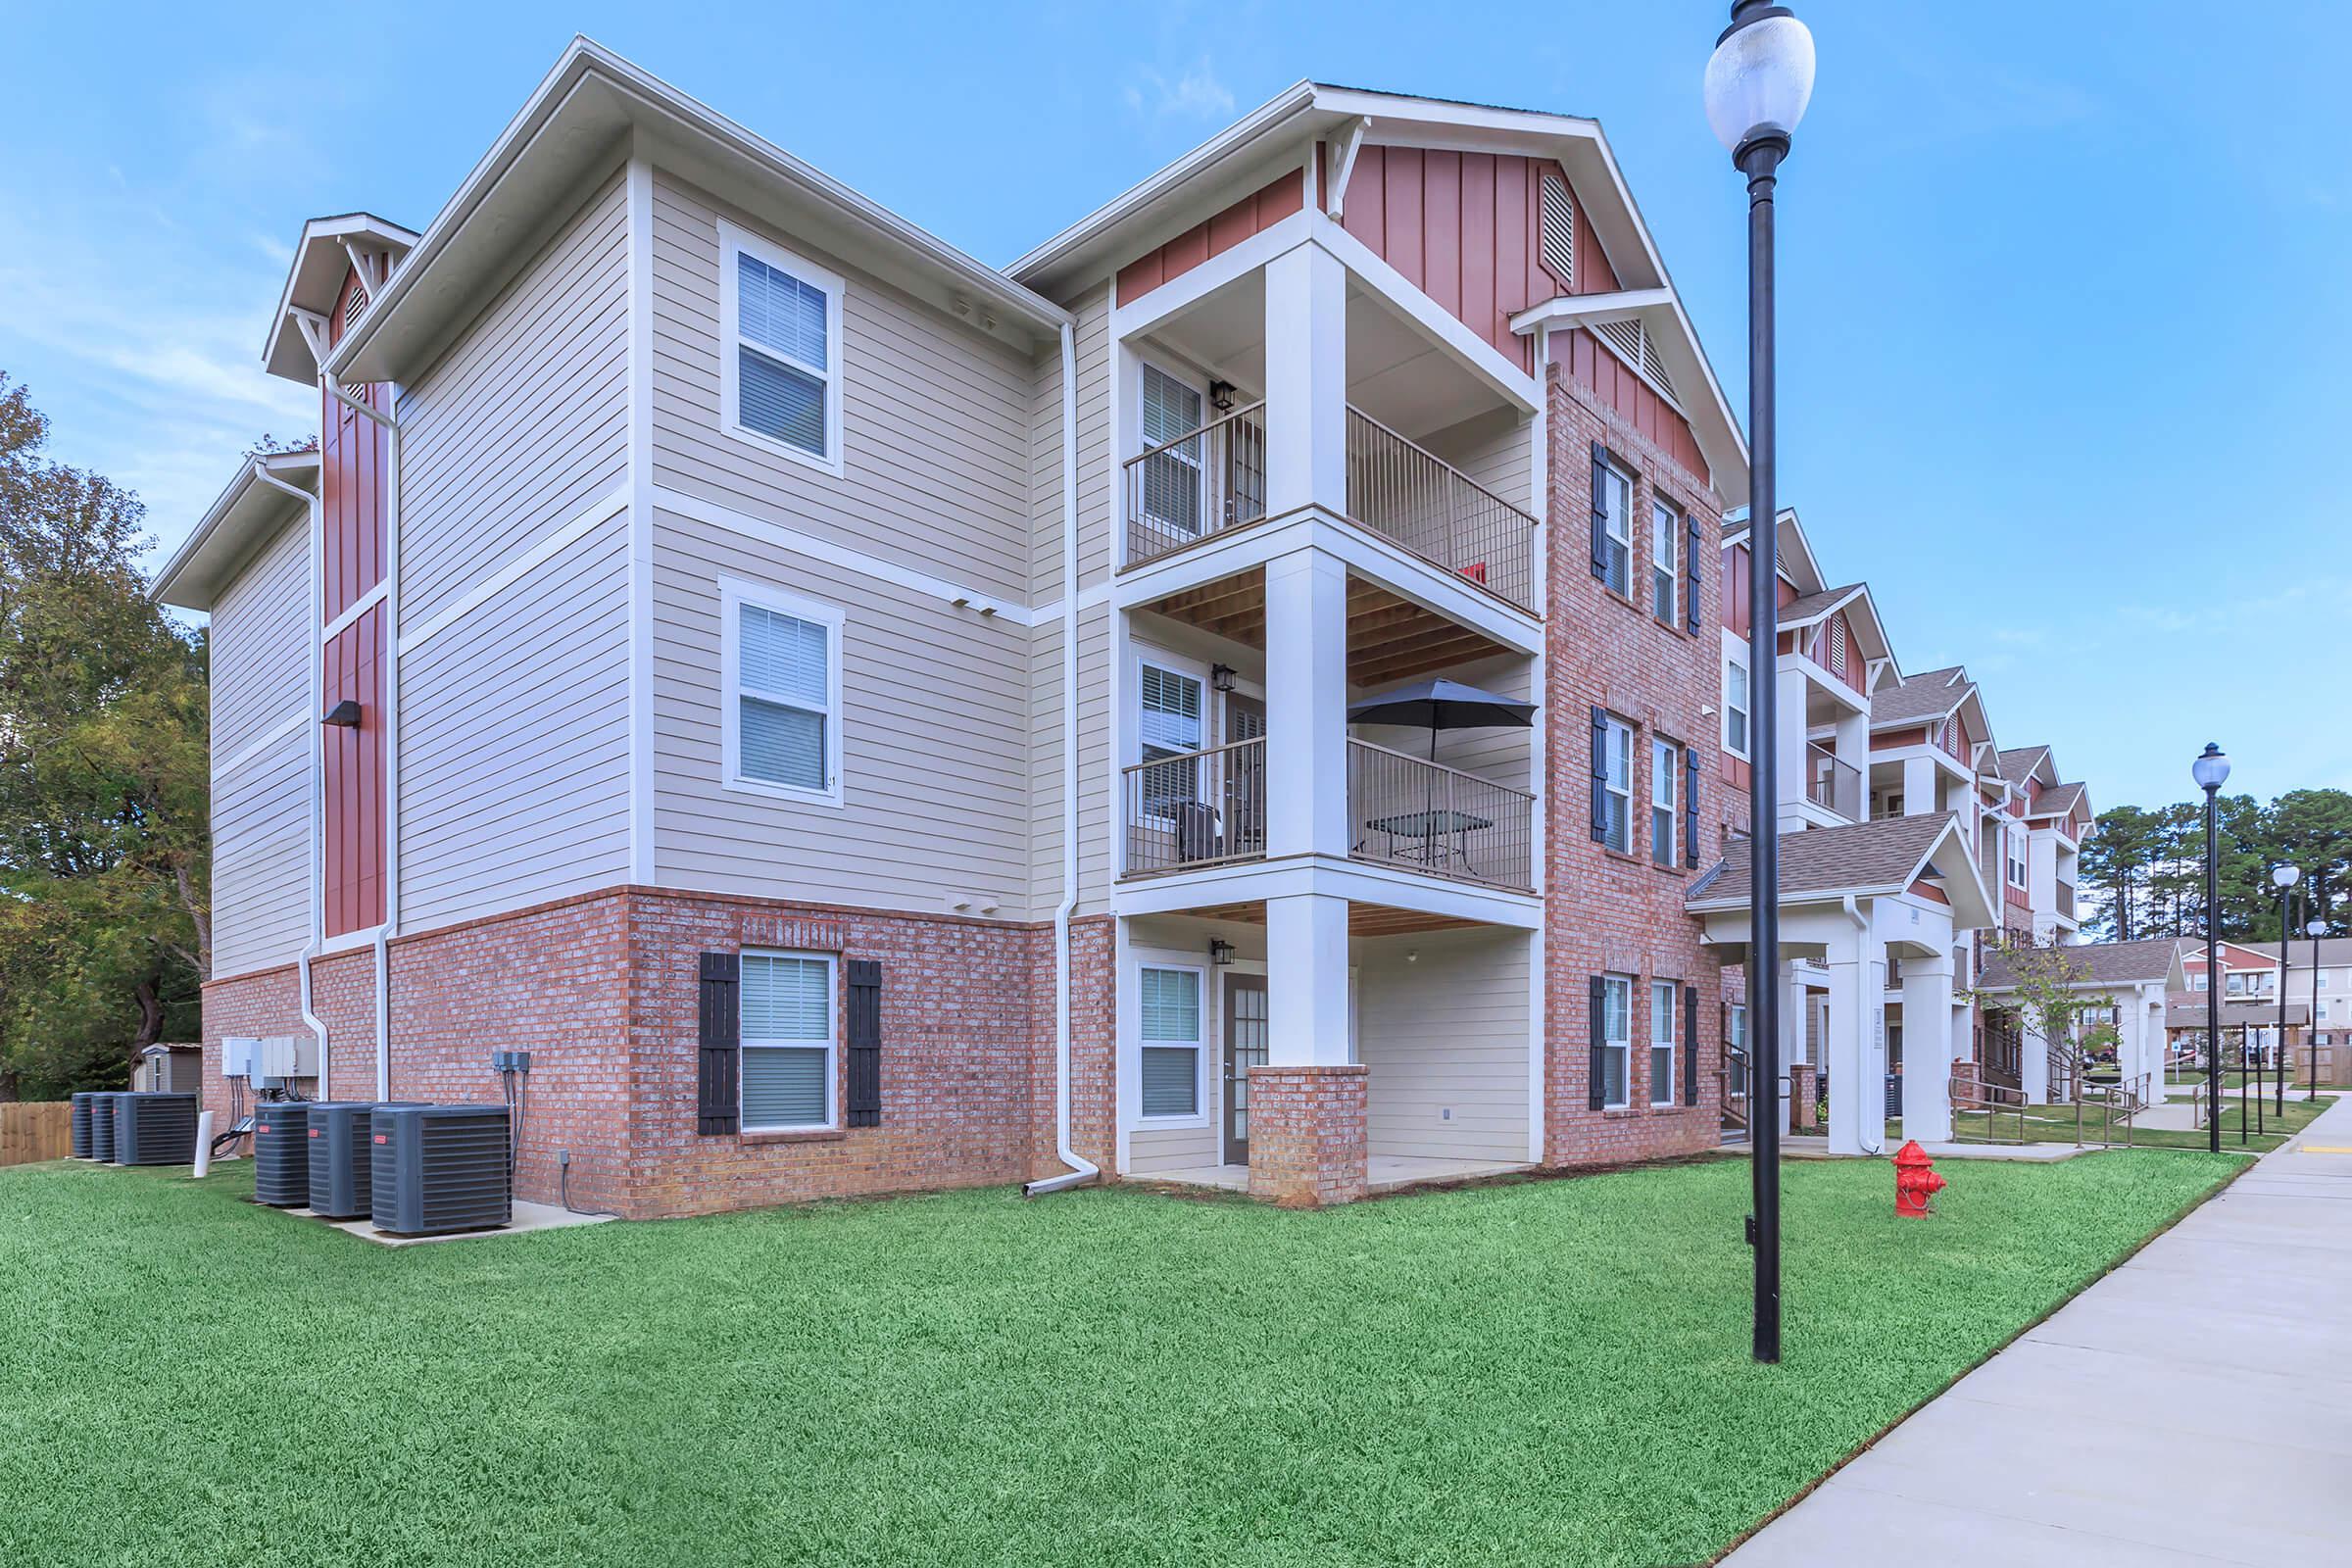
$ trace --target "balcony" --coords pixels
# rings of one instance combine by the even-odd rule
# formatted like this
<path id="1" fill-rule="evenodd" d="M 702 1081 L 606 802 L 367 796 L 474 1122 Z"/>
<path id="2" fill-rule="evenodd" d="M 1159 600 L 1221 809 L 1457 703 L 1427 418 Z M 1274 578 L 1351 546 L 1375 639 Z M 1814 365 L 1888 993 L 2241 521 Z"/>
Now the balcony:
<path id="1" fill-rule="evenodd" d="M 1529 791 L 1351 737 L 1348 742 L 1348 858 L 1449 880 L 1524 892 L 1532 892 L 1534 799 Z M 1267 852 L 1267 787 L 1264 739 L 1259 738 L 1135 763 L 1123 769 L 1121 807 L 1128 877 L 1148 876 L 1263 859 Z"/>
<path id="2" fill-rule="evenodd" d="M 1355 525 L 1524 611 L 1534 612 L 1536 520 L 1436 456 L 1350 405 L 1347 412 L 1348 517 Z M 1264 518 L 1266 486 L 1265 405 L 1260 401 L 1137 455 L 1122 466 L 1129 569 Z"/>
<path id="3" fill-rule="evenodd" d="M 1852 823 L 1863 820 L 1862 777 L 1858 769 L 1840 760 L 1828 748 L 1808 743 L 1804 778 L 1805 799 Z"/>
<path id="4" fill-rule="evenodd" d="M 2056 911 L 2062 916 L 2071 919 L 2076 917 L 2076 890 L 2074 884 L 2059 881 L 2056 885 Z"/>

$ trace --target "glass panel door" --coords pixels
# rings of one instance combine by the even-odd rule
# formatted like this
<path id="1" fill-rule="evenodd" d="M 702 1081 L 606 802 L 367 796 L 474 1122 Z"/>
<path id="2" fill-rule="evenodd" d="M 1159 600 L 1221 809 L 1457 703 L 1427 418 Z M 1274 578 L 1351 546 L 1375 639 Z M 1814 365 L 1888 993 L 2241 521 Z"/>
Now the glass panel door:
<path id="1" fill-rule="evenodd" d="M 1223 1140 L 1225 1163 L 1247 1164 L 1249 1159 L 1249 1068 L 1265 1064 L 1268 1058 L 1267 980 L 1263 976 L 1227 973 L 1225 979 L 1224 1078 L 1225 1122 Z"/>

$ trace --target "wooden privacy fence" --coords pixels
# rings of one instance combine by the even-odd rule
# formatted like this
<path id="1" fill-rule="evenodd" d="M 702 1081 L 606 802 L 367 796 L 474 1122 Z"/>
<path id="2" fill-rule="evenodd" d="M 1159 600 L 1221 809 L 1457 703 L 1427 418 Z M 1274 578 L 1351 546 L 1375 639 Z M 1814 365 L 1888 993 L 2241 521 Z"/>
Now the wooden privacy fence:
<path id="1" fill-rule="evenodd" d="M 68 1158 L 71 1153 L 71 1102 L 0 1102 L 0 1166 Z"/>

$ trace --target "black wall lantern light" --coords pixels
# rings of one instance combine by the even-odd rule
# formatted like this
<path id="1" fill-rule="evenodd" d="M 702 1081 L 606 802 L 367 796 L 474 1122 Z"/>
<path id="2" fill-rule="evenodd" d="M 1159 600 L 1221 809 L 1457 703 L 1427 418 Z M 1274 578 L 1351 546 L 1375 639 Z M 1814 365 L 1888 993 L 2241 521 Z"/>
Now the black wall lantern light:
<path id="1" fill-rule="evenodd" d="M 362 722 L 362 707 L 356 699 L 347 698 L 340 701 L 323 715 L 320 721 L 323 725 L 358 729 Z"/>
<path id="2" fill-rule="evenodd" d="M 1233 944 L 1221 939 L 1212 939 L 1208 945 L 1211 966 L 1223 966 L 1231 964 L 1234 958 L 1235 951 Z"/>
<path id="3" fill-rule="evenodd" d="M 1231 666 L 1221 663 L 1214 663 L 1210 672 L 1211 687 L 1218 693 L 1231 693 L 1236 689 L 1237 671 Z"/>

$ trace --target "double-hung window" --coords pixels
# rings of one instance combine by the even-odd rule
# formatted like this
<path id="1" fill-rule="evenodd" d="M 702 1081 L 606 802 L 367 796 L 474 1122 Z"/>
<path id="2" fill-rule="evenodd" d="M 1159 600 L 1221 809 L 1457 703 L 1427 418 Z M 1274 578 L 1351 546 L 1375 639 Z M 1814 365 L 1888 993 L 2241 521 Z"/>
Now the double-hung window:
<path id="1" fill-rule="evenodd" d="M 1604 754 L 1605 772 L 1601 782 L 1604 812 L 1602 840 L 1606 848 L 1630 855 L 1634 850 L 1634 830 L 1632 822 L 1634 733 L 1631 726 L 1612 716 L 1605 719 Z"/>
<path id="2" fill-rule="evenodd" d="M 1680 512 L 1662 499 L 1652 497 L 1652 546 L 1651 553 L 1653 612 L 1659 621 L 1671 628 L 1681 629 L 1678 602 L 1682 523 Z"/>
<path id="3" fill-rule="evenodd" d="M 1675 1100 L 1675 1064 L 1678 983 L 1670 980 L 1655 980 L 1651 984 L 1648 1102 L 1654 1106 L 1672 1104 Z"/>
<path id="4" fill-rule="evenodd" d="M 741 1084 L 740 1121 L 744 1132 L 825 1130 L 835 1126 L 835 960 L 828 955 L 745 952 L 741 957 L 740 986 Z"/>
<path id="5" fill-rule="evenodd" d="M 1747 1091 L 1746 1026 L 1747 1022 L 1746 1007 L 1742 1004 L 1736 1004 L 1729 1006 L 1726 1021 L 1727 1039 L 1726 1043 L 1727 1082 L 1728 1094 L 1744 1095 Z"/>
<path id="6" fill-rule="evenodd" d="M 1724 681 L 1724 745 L 1727 752 L 1742 759 L 1747 759 L 1750 704 L 1748 667 L 1744 654 L 1727 654 Z"/>
<path id="7" fill-rule="evenodd" d="M 2004 836 L 2006 849 L 2008 881 L 2012 886 L 2023 888 L 2027 886 L 2027 866 L 2024 835 L 2014 830 L 2008 830 Z"/>
<path id="8" fill-rule="evenodd" d="M 1200 1114 L 1200 1085 L 1202 1051 L 1201 971 L 1191 968 L 1145 966 L 1140 971 L 1141 1043 L 1140 1048 L 1141 1115 L 1146 1118 L 1192 1117 Z"/>
<path id="9" fill-rule="evenodd" d="M 1601 1047 L 1603 1102 L 1606 1108 L 1621 1108 L 1630 1103 L 1631 994 L 1634 982 L 1630 977 L 1619 975 L 1602 976 L 1602 1034 Z"/>
<path id="10" fill-rule="evenodd" d="M 1633 479 L 1610 463 L 1601 471 L 1601 493 L 1604 506 L 1603 542 L 1604 582 L 1610 590 L 1630 600 L 1633 596 L 1631 515 L 1633 508 Z"/>
<path id="11" fill-rule="evenodd" d="M 1200 799 L 1200 761 L 1190 757 L 1204 747 L 1205 684 L 1197 677 L 1145 661 L 1138 664 L 1139 712 L 1138 717 L 1143 805 L 1151 819 L 1170 824 L 1183 805 Z"/>
<path id="12" fill-rule="evenodd" d="M 1141 522 L 1155 536 L 1152 542 L 1165 549 L 1198 537 L 1201 531 L 1205 493 L 1203 438 L 1193 434 L 1202 426 L 1204 401 L 1201 391 L 1152 365 L 1142 367 L 1140 434 L 1147 455 L 1139 466 Z"/>
<path id="13" fill-rule="evenodd" d="M 1651 787 L 1650 837 L 1653 864 L 1670 868 L 1676 865 L 1680 754 L 1677 746 L 1654 737 L 1651 744 Z"/>
<path id="14" fill-rule="evenodd" d="M 759 585 L 723 583 L 721 595 L 722 721 L 725 781 L 729 788 L 835 806 L 841 805 L 841 611 Z"/>
<path id="15" fill-rule="evenodd" d="M 722 422 L 727 430 L 794 460 L 841 474 L 841 333 L 844 285 L 839 276 L 731 224 L 721 223 L 720 333 Z"/>

